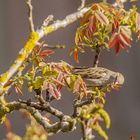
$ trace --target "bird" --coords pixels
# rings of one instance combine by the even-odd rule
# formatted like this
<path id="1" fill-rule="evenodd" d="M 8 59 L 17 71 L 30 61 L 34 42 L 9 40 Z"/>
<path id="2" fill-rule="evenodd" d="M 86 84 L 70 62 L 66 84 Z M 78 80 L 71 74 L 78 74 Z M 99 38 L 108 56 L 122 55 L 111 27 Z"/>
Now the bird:
<path id="1" fill-rule="evenodd" d="M 76 75 L 80 75 L 83 79 L 85 82 L 87 87 L 104 87 L 108 85 L 109 84 L 114 84 L 118 86 L 119 87 L 121 87 L 123 85 L 124 81 L 124 77 L 121 73 L 112 71 L 106 68 L 100 67 L 71 67 L 72 73 Z"/>

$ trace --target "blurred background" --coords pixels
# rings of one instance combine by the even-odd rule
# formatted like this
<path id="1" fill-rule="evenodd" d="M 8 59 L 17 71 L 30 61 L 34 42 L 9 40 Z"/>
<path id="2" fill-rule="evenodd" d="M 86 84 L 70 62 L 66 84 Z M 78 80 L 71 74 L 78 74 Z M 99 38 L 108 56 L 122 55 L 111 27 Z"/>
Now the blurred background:
<path id="1" fill-rule="evenodd" d="M 103 52 L 101 58 L 100 62 L 100 66 L 105 67 L 109 69 L 123 73 L 125 77 L 125 83 L 122 88 L 118 91 L 113 91 L 107 96 L 106 109 L 110 115 L 111 119 L 111 128 L 107 131 L 110 140 L 128 140 L 131 135 L 136 136 L 136 140 L 140 139 L 140 44 L 133 43 L 133 47 L 131 49 L 129 53 L 127 53 L 122 50 L 120 54 L 116 56 L 114 51 L 106 52 L 108 51 Z M 17 55 L 19 51 L 24 45 L 27 39 L 29 33 L 27 13 L 27 8 L 24 0 L 0 0 L 0 73 L 2 73 L 10 67 Z M 36 29 L 39 28 L 43 21 L 49 14 L 54 14 L 55 20 L 62 19 L 67 15 L 76 11 L 78 6 L 80 5 L 80 0 L 33 0 L 33 5 L 34 9 L 33 13 L 34 17 L 34 21 Z M 66 50 L 58 50 L 54 57 L 49 60 L 54 61 L 64 60 L 73 65 L 77 65 L 74 61 L 72 57 L 69 57 L 70 48 L 74 46 L 74 37 L 75 31 L 78 26 L 78 22 L 75 22 L 64 29 L 60 29 L 57 31 L 44 38 L 47 44 L 55 45 L 56 44 L 66 44 Z M 21 117 L 20 113 L 14 112 L 9 117 L 12 123 L 12 131 L 19 135 L 23 135 L 25 130 L 25 123 L 28 122 Z M 53 105 L 56 106 L 67 114 L 72 114 L 72 105 L 73 95 L 69 93 L 63 93 L 62 101 L 59 101 Z M 68 133 L 60 133 L 53 136 L 48 139 L 50 140 L 69 140 L 73 139 L 76 140 L 80 140 L 81 137 L 79 129 L 75 131 Z M 80 65 L 91 66 L 93 63 L 93 53 L 88 51 L 84 54 L 80 55 Z M 0 125 L 0 140 L 4 139 L 7 132 L 3 125 Z M 140 1 L 138 1 L 137 6 L 139 9 Z M 87 0 L 88 4 L 94 0 Z M 131 7 L 131 4 L 126 5 L 127 8 Z M 12 95 L 12 98 L 16 98 L 17 95 Z M 28 97 L 28 92 L 24 96 Z M 102 138 L 98 138 L 95 140 L 99 140 Z M 108 2 L 114 2 L 111 0 Z"/>

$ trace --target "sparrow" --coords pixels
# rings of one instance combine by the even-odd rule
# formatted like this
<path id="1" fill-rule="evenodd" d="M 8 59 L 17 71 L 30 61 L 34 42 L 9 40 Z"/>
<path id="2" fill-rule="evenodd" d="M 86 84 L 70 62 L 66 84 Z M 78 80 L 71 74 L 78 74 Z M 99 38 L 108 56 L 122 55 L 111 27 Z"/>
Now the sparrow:
<path id="1" fill-rule="evenodd" d="M 108 69 L 101 67 L 72 67 L 72 73 L 76 75 L 80 75 L 83 79 L 85 82 L 88 88 L 89 87 L 104 87 L 108 85 L 109 84 L 114 84 L 120 87 L 123 85 L 124 81 L 124 77 L 121 73 L 112 71 Z"/>

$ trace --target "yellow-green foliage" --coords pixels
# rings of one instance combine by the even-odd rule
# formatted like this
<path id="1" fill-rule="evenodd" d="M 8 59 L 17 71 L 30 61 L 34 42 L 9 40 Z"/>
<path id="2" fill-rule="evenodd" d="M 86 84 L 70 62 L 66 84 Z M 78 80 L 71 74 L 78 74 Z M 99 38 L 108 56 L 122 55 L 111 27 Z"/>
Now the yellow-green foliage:
<path id="1" fill-rule="evenodd" d="M 67 76 L 67 80 L 66 78 L 68 85 L 68 89 L 71 91 L 73 88 L 75 82 L 78 77 L 77 75 L 72 75 L 68 77 Z"/>
<path id="2" fill-rule="evenodd" d="M 99 124 L 95 124 L 97 125 L 93 125 L 91 126 L 93 130 L 97 132 L 99 135 L 100 136 L 103 138 L 105 139 L 103 140 L 108 140 L 108 137 L 104 130 L 103 130 Z"/>
<path id="3" fill-rule="evenodd" d="M 83 106 L 80 110 L 79 108 L 80 112 L 80 116 L 84 118 L 85 119 L 92 119 L 94 120 L 90 122 L 89 127 L 90 127 L 95 131 L 102 137 L 106 140 L 108 140 L 108 138 L 105 132 L 102 128 L 99 122 L 102 118 L 103 119 L 105 124 L 106 128 L 109 128 L 110 126 L 110 118 L 107 112 L 101 107 L 93 103 L 92 104 Z"/>
<path id="4" fill-rule="evenodd" d="M 108 114 L 105 110 L 101 108 L 102 109 L 100 109 L 97 111 L 104 120 L 106 128 L 109 128 L 110 126 L 110 122 L 111 124 L 110 118 Z"/>

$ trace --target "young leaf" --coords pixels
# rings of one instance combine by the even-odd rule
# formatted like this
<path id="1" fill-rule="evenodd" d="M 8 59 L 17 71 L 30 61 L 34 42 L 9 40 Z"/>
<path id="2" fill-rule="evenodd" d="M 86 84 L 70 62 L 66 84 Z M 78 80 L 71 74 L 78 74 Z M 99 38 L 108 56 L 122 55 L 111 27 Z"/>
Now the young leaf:
<path id="1" fill-rule="evenodd" d="M 89 20 L 89 25 L 88 26 L 91 33 L 95 32 L 96 30 L 96 17 L 94 15 L 90 17 Z"/>
<path id="2" fill-rule="evenodd" d="M 93 130 L 97 132 L 99 136 L 102 136 L 100 137 L 104 138 L 104 140 L 108 140 L 108 136 L 107 135 L 100 125 L 98 123 L 96 124 L 91 126 Z"/>
<path id="3" fill-rule="evenodd" d="M 59 100 L 61 96 L 61 94 L 58 90 L 56 86 L 52 83 L 49 84 L 49 90 L 48 88 L 49 94 L 51 94 L 55 99 Z"/>
<path id="4" fill-rule="evenodd" d="M 73 53 L 74 59 L 77 63 L 79 63 L 78 50 L 75 48 Z"/>
<path id="5" fill-rule="evenodd" d="M 11 127 L 11 125 L 10 121 L 6 116 L 6 119 L 4 123 L 5 126 L 8 131 L 10 131 Z"/>
<path id="6" fill-rule="evenodd" d="M 54 53 L 54 51 L 49 49 L 48 49 L 41 51 L 39 55 L 41 57 L 44 59 L 50 55 Z"/>
<path id="7" fill-rule="evenodd" d="M 111 48 L 117 45 L 119 40 L 118 33 L 115 32 L 115 34 L 114 32 L 109 42 L 109 48 Z"/>
<path id="8" fill-rule="evenodd" d="M 105 25 L 108 25 L 109 23 L 108 19 L 104 14 L 104 13 L 100 11 L 96 11 L 95 14 L 95 15 L 99 22 Z"/>
<path id="9" fill-rule="evenodd" d="M 106 128 L 110 128 L 110 122 L 111 124 L 110 118 L 108 114 L 104 109 L 101 108 L 97 111 L 104 120 Z"/>
<path id="10" fill-rule="evenodd" d="M 124 44 L 130 47 L 131 47 L 131 39 L 132 35 L 131 31 L 128 26 L 121 26 L 120 31 L 120 38 Z"/>

